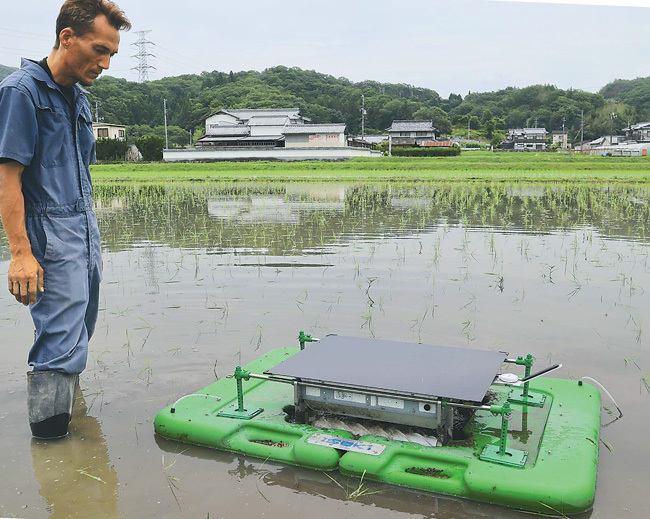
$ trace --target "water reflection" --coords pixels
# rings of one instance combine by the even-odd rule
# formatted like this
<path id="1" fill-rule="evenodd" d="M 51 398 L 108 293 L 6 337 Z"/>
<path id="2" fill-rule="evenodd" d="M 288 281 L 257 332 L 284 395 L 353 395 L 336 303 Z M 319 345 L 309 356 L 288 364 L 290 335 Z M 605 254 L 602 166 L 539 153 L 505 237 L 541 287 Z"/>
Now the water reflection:
<path id="1" fill-rule="evenodd" d="M 100 424 L 96 418 L 88 415 L 86 401 L 82 392 L 78 388 L 69 435 L 61 440 L 47 441 L 32 439 L 30 448 L 33 468 L 36 479 L 40 485 L 40 494 L 46 499 L 51 518 L 118 518 L 118 481 L 117 474 L 110 461 L 106 444 Z"/>
<path id="2" fill-rule="evenodd" d="M 299 496 L 310 496 L 327 499 L 327 506 L 340 510 L 336 503 L 354 502 L 393 512 L 428 518 L 447 517 L 461 517 L 465 519 L 482 519 L 498 517 L 504 519 L 522 517 L 520 512 L 502 507 L 453 497 L 409 490 L 373 481 L 360 482 L 358 478 L 344 476 L 336 471 L 328 473 L 291 466 L 284 466 L 276 463 L 208 449 L 183 446 L 183 456 L 201 460 L 212 461 L 229 467 L 228 471 L 213 466 L 215 472 L 223 470 L 241 486 L 254 485 L 257 492 L 268 503 L 272 487 L 277 487 L 295 492 Z M 156 436 L 156 443 L 164 452 L 174 455 L 178 454 L 179 447 L 177 443 Z M 301 509 L 301 499 L 292 499 L 295 517 L 303 512 L 309 515 L 309 509 Z M 575 516 L 579 519 L 586 519 L 591 516 L 591 512 Z M 359 488 L 358 497 L 350 495 Z"/>
<path id="3" fill-rule="evenodd" d="M 317 185 L 256 183 L 247 185 L 218 184 L 183 186 L 163 186 L 101 185 L 96 188 L 97 207 L 106 246 L 113 251 L 149 243 L 188 248 L 203 248 L 255 253 L 261 250 L 276 255 L 288 255 L 316 251 L 357 238 L 406 235 L 444 226 L 487 227 L 498 230 L 538 234 L 566 229 L 590 228 L 606 236 L 646 239 L 646 223 L 650 216 L 650 193 L 646 188 L 631 186 L 574 185 L 440 184 Z"/>
<path id="4" fill-rule="evenodd" d="M 538 234 L 577 228 L 590 228 L 605 236 L 645 240 L 647 223 L 650 219 L 650 190 L 636 185 L 570 184 L 549 185 L 492 183 L 416 184 L 295 184 L 252 183 L 170 184 L 172 185 L 118 183 L 96 185 L 94 195 L 105 249 L 113 252 L 149 244 L 186 248 L 206 248 L 217 252 L 236 251 L 240 254 L 254 254 L 260 251 L 279 256 L 323 251 L 332 246 L 359 238 L 406 235 L 444 226 L 461 226 Z M 0 242 L 0 260 L 8 259 L 6 238 L 3 233 Z"/>

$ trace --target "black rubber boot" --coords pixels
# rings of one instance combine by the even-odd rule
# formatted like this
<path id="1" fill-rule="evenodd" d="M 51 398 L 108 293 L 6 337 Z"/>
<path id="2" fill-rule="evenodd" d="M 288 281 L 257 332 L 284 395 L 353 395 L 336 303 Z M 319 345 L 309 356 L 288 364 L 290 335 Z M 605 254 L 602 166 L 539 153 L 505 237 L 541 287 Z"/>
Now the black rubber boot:
<path id="1" fill-rule="evenodd" d="M 27 373 L 28 391 L 28 413 L 31 430 L 34 437 L 42 439 L 51 439 L 65 437 L 68 433 L 68 426 L 71 420 L 75 391 L 78 381 L 78 376 L 54 371 L 32 371 Z"/>

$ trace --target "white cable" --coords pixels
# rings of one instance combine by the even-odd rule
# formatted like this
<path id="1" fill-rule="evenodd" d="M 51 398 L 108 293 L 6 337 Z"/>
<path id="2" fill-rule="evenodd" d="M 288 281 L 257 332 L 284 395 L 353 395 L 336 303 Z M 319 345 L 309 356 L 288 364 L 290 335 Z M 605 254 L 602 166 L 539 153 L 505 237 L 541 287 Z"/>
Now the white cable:
<path id="1" fill-rule="evenodd" d="M 211 395 L 201 394 L 192 394 L 181 397 L 171 406 L 171 412 L 175 412 L 175 408 L 178 403 L 185 399 L 193 397 L 199 397 L 216 399 L 217 401 L 221 401 L 221 397 Z"/>
<path id="2" fill-rule="evenodd" d="M 586 376 L 582 377 L 581 377 L 580 381 L 586 380 L 591 382 L 597 386 L 603 391 L 604 391 L 614 404 L 617 409 L 619 413 L 619 418 L 623 418 L 623 414 L 620 408 L 612 396 L 606 388 L 596 380 L 591 377 Z"/>

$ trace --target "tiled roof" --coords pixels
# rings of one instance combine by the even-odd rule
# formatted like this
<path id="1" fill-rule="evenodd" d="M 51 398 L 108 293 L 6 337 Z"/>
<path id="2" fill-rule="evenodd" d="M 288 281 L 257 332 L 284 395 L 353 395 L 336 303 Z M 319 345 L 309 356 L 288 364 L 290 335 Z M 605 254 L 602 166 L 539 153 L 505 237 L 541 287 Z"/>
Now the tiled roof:
<path id="1" fill-rule="evenodd" d="M 346 125 L 342 123 L 338 124 L 307 124 L 289 125 L 284 128 L 283 133 L 285 134 L 303 134 L 326 133 L 344 133 L 345 131 Z"/>
<path id="2" fill-rule="evenodd" d="M 385 130 L 391 132 L 418 131 L 429 131 L 431 132 L 435 130 L 433 126 L 432 120 L 393 120 L 391 127 Z"/>
<path id="3" fill-rule="evenodd" d="M 629 128 L 625 128 L 622 130 L 627 131 L 634 131 L 650 127 L 650 122 L 642 122 L 644 123 L 640 123 L 633 125 L 632 124 Z"/>
<path id="4" fill-rule="evenodd" d="M 223 112 L 230 114 L 240 119 L 250 119 L 251 117 L 267 115 L 268 116 L 299 116 L 300 108 L 284 108 L 282 109 L 225 109 L 215 113 Z"/>
<path id="5" fill-rule="evenodd" d="M 238 141 L 243 140 L 246 136 L 214 136 L 206 135 L 198 140 L 197 142 L 223 142 Z"/>
<path id="6" fill-rule="evenodd" d="M 540 135 L 548 133 L 545 128 L 522 128 L 520 129 L 509 129 L 509 134 L 512 135 L 536 135 L 534 134 Z"/>
<path id="7" fill-rule="evenodd" d="M 107 123 L 103 123 L 93 122 L 92 124 L 94 128 L 101 127 L 109 127 L 126 128 L 126 126 L 124 125 L 115 124 Z"/>
<path id="8" fill-rule="evenodd" d="M 283 125 L 287 123 L 289 119 L 287 116 L 275 116 L 257 116 L 251 117 L 248 121 L 248 126 L 279 126 Z"/>

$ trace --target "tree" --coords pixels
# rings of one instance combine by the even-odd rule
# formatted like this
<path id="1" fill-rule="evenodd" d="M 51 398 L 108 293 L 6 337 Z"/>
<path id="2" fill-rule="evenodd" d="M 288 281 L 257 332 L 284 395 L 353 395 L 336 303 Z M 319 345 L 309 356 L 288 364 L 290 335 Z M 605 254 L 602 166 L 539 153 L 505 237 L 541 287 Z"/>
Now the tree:
<path id="1" fill-rule="evenodd" d="M 413 114 L 414 119 L 425 120 L 432 120 L 435 127 L 444 135 L 450 135 L 452 131 L 452 124 L 449 115 L 442 109 L 438 107 L 426 107 L 420 109 Z"/>
<path id="2" fill-rule="evenodd" d="M 160 137 L 156 136 L 144 136 L 137 139 L 136 144 L 141 153 L 144 160 L 147 161 L 162 161 L 164 140 Z"/>
<path id="3" fill-rule="evenodd" d="M 104 138 L 99 138 L 96 142 L 96 153 L 98 161 L 119 161 L 124 160 L 128 147 L 127 141 L 123 140 Z"/>
<path id="4" fill-rule="evenodd" d="M 492 139 L 494 135 L 495 129 L 496 131 L 496 123 L 494 119 L 495 118 L 489 118 L 491 119 L 487 119 L 483 124 L 483 127 L 485 131 L 485 135 L 486 135 L 488 139 Z"/>
<path id="5" fill-rule="evenodd" d="M 585 123 L 585 137 L 592 139 L 604 136 L 613 135 L 620 135 L 623 127 L 627 126 L 627 120 L 634 117 L 635 110 L 631 107 L 623 103 L 609 103 L 598 110 L 594 112 L 592 116 L 587 119 Z"/>

